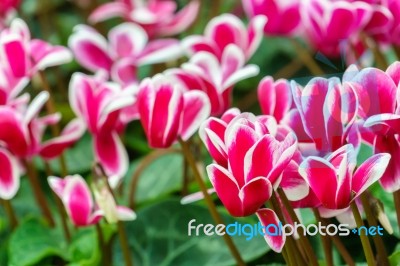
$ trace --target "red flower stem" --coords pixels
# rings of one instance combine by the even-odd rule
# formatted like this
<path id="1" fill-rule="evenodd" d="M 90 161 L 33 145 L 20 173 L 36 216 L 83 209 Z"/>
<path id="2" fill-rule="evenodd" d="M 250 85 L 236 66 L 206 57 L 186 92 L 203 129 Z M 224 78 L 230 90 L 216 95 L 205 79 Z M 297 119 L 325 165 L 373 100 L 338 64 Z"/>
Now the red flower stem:
<path id="1" fill-rule="evenodd" d="M 39 71 L 39 76 L 44 90 L 49 93 L 49 100 L 45 103 L 46 110 L 48 114 L 53 114 L 57 112 L 55 103 L 53 98 L 51 89 L 47 80 L 44 72 L 43 71 Z M 68 174 L 67 166 L 64 154 L 59 155 L 59 161 L 60 165 L 61 173 L 63 177 L 67 176 Z M 59 124 L 55 124 L 50 126 L 53 137 L 58 137 L 60 134 L 60 129 L 58 125 Z"/>
<path id="2" fill-rule="evenodd" d="M 162 150 L 156 150 L 144 157 L 144 158 L 139 164 L 133 174 L 129 185 L 129 191 L 128 196 L 129 202 L 129 206 L 131 209 L 135 209 L 135 197 L 137 189 L 139 179 L 144 170 L 151 165 L 154 161 L 163 156 L 169 154 L 175 153 L 179 153 L 182 151 L 179 149 L 164 149 Z"/>
<path id="3" fill-rule="evenodd" d="M 67 216 L 65 210 L 65 209 L 61 200 L 55 193 L 53 190 L 52 193 L 54 199 L 56 203 L 57 208 L 61 218 L 61 222 L 63 230 L 64 235 L 67 242 L 68 243 L 70 242 L 71 238 L 70 232 L 68 226 L 67 220 Z M 47 176 L 52 176 L 53 174 L 50 166 L 48 162 L 45 161 L 44 163 Z"/>
<path id="4" fill-rule="evenodd" d="M 121 221 L 117 222 L 118 233 L 125 264 L 125 266 L 133 266 L 133 260 L 130 251 L 127 236 L 124 225 Z M 101 164 L 97 163 L 96 163 L 93 168 L 92 172 L 94 177 L 97 178 L 102 178 L 107 188 L 111 194 L 115 201 L 116 201 L 116 199 L 115 194 L 108 181 L 108 178 Z"/>
<path id="5" fill-rule="evenodd" d="M 360 237 L 366 259 L 368 266 L 372 266 L 375 265 L 374 257 L 373 254 L 371 246 L 368 238 L 367 235 L 363 234 L 360 233 Z M 360 214 L 356 204 L 354 200 L 350 205 L 358 228 L 364 226 L 363 221 Z"/>
<path id="6" fill-rule="evenodd" d="M 126 266 L 133 266 L 133 260 L 132 260 L 130 252 L 128 243 L 127 236 L 124 225 L 123 224 L 120 220 L 117 224 L 118 228 L 118 232 L 121 246 L 125 263 Z"/>
<path id="7" fill-rule="evenodd" d="M 317 259 L 310 243 L 308 240 L 308 238 L 301 233 L 299 233 L 300 240 L 304 248 L 309 260 L 310 264 L 314 266 L 318 266 L 318 261 Z M 283 203 L 283 204 L 288 212 L 290 217 L 294 223 L 295 222 L 300 223 L 300 222 L 290 203 L 285 194 L 281 188 L 278 188 L 278 193 Z"/>
<path id="8" fill-rule="evenodd" d="M 397 219 L 399 228 L 400 226 L 400 190 L 396 190 L 398 191 L 393 192 L 394 203 L 396 211 Z"/>
<path id="9" fill-rule="evenodd" d="M 206 202 L 208 206 L 210 213 L 216 224 L 224 224 L 222 218 L 218 212 L 214 203 L 207 191 L 207 188 L 204 182 L 196 165 L 196 162 L 190 150 L 189 146 L 186 142 L 179 138 L 179 142 L 182 148 L 182 151 L 187 161 L 193 172 L 195 178 L 204 196 Z M 223 234 L 223 238 L 236 262 L 240 266 L 246 265 L 241 256 L 232 239 L 228 234 Z"/>
<path id="10" fill-rule="evenodd" d="M 0 199 L 1 203 L 3 204 L 4 208 L 9 220 L 10 225 L 12 232 L 18 225 L 18 221 L 15 212 L 13 208 L 10 200 L 4 200 Z"/>
<path id="11" fill-rule="evenodd" d="M 321 238 L 323 246 L 325 257 L 325 261 L 327 266 L 332 266 L 335 264 L 333 263 L 332 248 L 331 243 L 328 235 L 321 235 Z M 317 221 L 322 223 L 322 218 L 317 208 L 313 208 L 313 211 Z"/>
<path id="12" fill-rule="evenodd" d="M 291 236 L 290 237 L 286 238 L 284 249 L 286 249 L 287 255 L 288 265 L 297 265 L 295 262 L 298 260 L 296 256 L 296 253 L 300 253 L 297 248 L 295 250 L 294 248 L 290 243 Z M 271 207 L 274 211 L 278 217 L 281 222 L 285 222 L 285 220 L 284 216 L 282 212 L 276 196 L 273 192 L 272 195 L 270 199 Z M 304 261 L 303 257 L 300 261 L 303 266 Z"/>
<path id="13" fill-rule="evenodd" d="M 34 166 L 31 161 L 26 160 L 25 163 L 28 178 L 31 184 L 36 201 L 43 214 L 51 227 L 54 227 L 55 223 L 50 209 L 48 205 L 46 200 L 45 195 L 40 185 L 36 170 Z"/>
<path id="14" fill-rule="evenodd" d="M 337 235 L 331 235 L 333 236 L 329 236 L 337 249 L 339 253 L 342 257 L 346 264 L 350 266 L 355 266 L 355 264 L 352 258 L 352 257 L 340 239 Z M 328 224 L 327 220 L 321 217 L 320 216 L 320 221 L 323 226 L 328 226 Z"/>
<path id="15" fill-rule="evenodd" d="M 385 248 L 383 241 L 380 235 L 378 234 L 372 238 L 376 249 L 378 254 L 377 258 L 379 266 L 380 265 L 385 266 L 389 266 L 390 264 L 388 259 L 388 255 Z M 379 225 L 372 211 L 370 201 L 367 194 L 365 192 L 360 196 L 361 198 L 362 204 L 365 212 L 368 224 L 370 227 L 373 226 L 375 227 Z"/>

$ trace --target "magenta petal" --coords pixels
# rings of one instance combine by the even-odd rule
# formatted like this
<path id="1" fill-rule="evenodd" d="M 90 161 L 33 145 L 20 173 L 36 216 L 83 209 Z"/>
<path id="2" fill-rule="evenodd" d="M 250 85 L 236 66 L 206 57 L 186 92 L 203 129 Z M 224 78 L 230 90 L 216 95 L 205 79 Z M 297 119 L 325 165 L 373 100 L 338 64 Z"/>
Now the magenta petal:
<path id="1" fill-rule="evenodd" d="M 258 218 L 263 226 L 269 228 L 265 228 L 268 230 L 264 233 L 264 237 L 268 245 L 276 252 L 281 252 L 283 247 L 285 243 L 286 235 L 284 234 L 278 234 L 278 230 L 280 223 L 279 219 L 273 210 L 265 208 L 261 209 L 259 209 L 256 214 Z M 274 225 L 274 227 L 268 227 L 268 225 Z"/>
<path id="2" fill-rule="evenodd" d="M 400 189 L 400 167 L 398 163 L 400 159 L 400 144 L 398 136 L 377 136 L 374 145 L 374 153 L 386 152 L 390 154 L 391 156 L 388 166 L 382 177 L 379 181 L 384 190 L 391 193 Z"/>
<path id="3" fill-rule="evenodd" d="M 199 1 L 195 0 L 196 1 L 192 1 L 188 4 L 175 15 L 172 20 L 162 27 L 161 35 L 167 36 L 168 35 L 174 35 L 183 31 L 189 27 L 191 25 L 198 15 L 200 5 Z"/>
<path id="4" fill-rule="evenodd" d="M 228 154 L 229 162 L 229 166 L 231 171 L 235 177 L 240 187 L 244 185 L 245 181 L 244 170 L 244 166 L 245 156 L 248 150 L 255 144 L 258 139 L 255 131 L 249 126 L 235 123 L 228 127 L 225 133 L 225 142 Z"/>
<path id="5" fill-rule="evenodd" d="M 266 178 L 271 171 L 274 164 L 274 152 L 279 149 L 279 142 L 271 135 L 264 135 L 261 139 L 256 142 L 248 151 L 245 156 L 244 161 L 245 182 L 250 182 L 254 178 L 262 176 Z M 261 157 L 264 160 L 260 160 Z"/>
<path id="6" fill-rule="evenodd" d="M 386 73 L 391 77 L 397 87 L 400 83 L 400 62 L 398 61 L 396 61 L 387 68 Z"/>
<path id="7" fill-rule="evenodd" d="M 188 140 L 198 129 L 203 121 L 210 115 L 211 107 L 209 100 L 206 94 L 202 91 L 192 90 L 194 91 L 189 91 L 183 94 L 183 100 L 184 102 L 182 118 L 180 128 L 180 134 L 183 140 Z"/>
<path id="8" fill-rule="evenodd" d="M 72 145 L 80 138 L 81 138 L 85 131 L 86 127 L 82 121 L 78 119 L 74 119 L 68 124 L 62 132 L 60 136 L 52 139 L 44 143 L 43 144 L 40 151 L 40 155 L 47 160 L 53 159 L 63 153 L 65 149 L 66 149 Z"/>
<path id="9" fill-rule="evenodd" d="M 268 179 L 264 177 L 256 177 L 247 183 L 240 189 L 239 193 L 239 197 L 242 202 L 242 206 L 243 216 L 248 216 L 255 213 L 265 202 L 269 200 L 273 192 L 272 186 Z"/>
<path id="10" fill-rule="evenodd" d="M 12 72 L 15 77 L 23 77 L 27 75 L 28 67 L 29 67 L 28 62 L 28 57 L 26 47 L 21 39 L 13 38 L 10 35 L 10 39 L 2 40 L 2 52 Z"/>
<path id="11" fill-rule="evenodd" d="M 0 141 L 3 141 L 7 148 L 16 155 L 24 157 L 28 151 L 28 133 L 26 128 L 23 124 L 22 117 L 14 110 L 6 106 L 0 106 L 0 128 L 8 130 L 0 130 Z"/>
<path id="12" fill-rule="evenodd" d="M 200 127 L 199 131 L 199 135 L 206 147 L 212 158 L 220 165 L 224 167 L 228 167 L 227 159 L 227 155 L 225 146 L 224 141 L 224 136 L 225 130 L 227 125 L 221 120 L 214 118 L 210 118 L 204 122 Z"/>
<path id="13" fill-rule="evenodd" d="M 148 140 L 150 146 L 156 148 L 166 148 L 172 145 L 177 140 L 184 102 L 181 89 L 180 88 L 172 85 L 169 79 L 161 75 L 157 75 L 152 79 L 148 79 L 143 81 L 140 86 L 141 88 L 138 95 L 138 109 L 141 116 L 141 121 L 146 133 Z"/>
<path id="14" fill-rule="evenodd" d="M 99 22 L 115 17 L 122 17 L 127 9 L 126 5 L 125 5 L 121 2 L 114 2 L 110 3 L 106 3 L 100 6 L 93 11 L 90 15 L 88 20 L 93 24 Z"/>
<path id="15" fill-rule="evenodd" d="M 310 190 L 308 185 L 302 177 L 298 172 L 299 166 L 296 162 L 292 160 L 285 169 L 282 174 L 282 179 L 280 183 L 280 186 L 284 191 L 287 197 L 291 201 L 296 201 L 300 200 L 304 198 L 308 195 Z"/>
<path id="16" fill-rule="evenodd" d="M 137 64 L 142 65 L 152 64 L 166 62 L 179 58 L 183 53 L 182 48 L 178 40 L 174 39 L 159 39 L 157 40 L 153 40 L 148 43 L 147 44 L 138 56 L 137 60 Z"/>
<path id="17" fill-rule="evenodd" d="M 95 72 L 101 69 L 108 71 L 110 71 L 113 61 L 109 56 L 108 51 L 107 42 L 105 38 L 91 28 L 84 27 L 80 27 L 72 34 L 69 40 L 68 45 L 74 54 L 77 61 L 83 66 L 91 71 Z"/>
<path id="18" fill-rule="evenodd" d="M 334 168 L 330 163 L 323 159 L 316 157 L 310 156 L 300 164 L 299 171 L 301 175 L 307 182 L 315 194 L 321 202 L 326 208 L 335 209 L 336 207 L 336 193 L 338 188 L 336 172 Z"/>
<path id="19" fill-rule="evenodd" d="M 112 176 L 116 176 L 121 177 L 125 175 L 128 168 L 128 156 L 126 151 L 117 133 L 104 130 L 102 130 L 94 136 L 94 142 L 95 154 L 97 159 L 101 164 L 104 168 L 107 175 Z"/>
<path id="20" fill-rule="evenodd" d="M 215 189 L 218 196 L 228 211 L 232 216 L 243 216 L 242 203 L 239 197 L 239 188 L 237 183 L 235 179 L 228 170 L 216 164 L 212 164 L 207 167 L 207 172 L 210 180 L 212 184 Z"/>
<path id="21" fill-rule="evenodd" d="M 69 177 L 62 178 L 53 176 L 49 176 L 47 180 L 50 187 L 59 198 L 62 199 L 65 188 L 68 182 L 68 179 Z"/>
<path id="22" fill-rule="evenodd" d="M 205 30 L 205 36 L 215 41 L 221 52 L 230 44 L 234 44 L 239 47 L 243 52 L 247 47 L 247 31 L 240 19 L 233 15 L 229 14 L 224 14 L 219 16 L 212 19 L 208 24 Z"/>
<path id="23" fill-rule="evenodd" d="M 0 147 L 0 166 L 1 164 L 0 171 L 0 198 L 2 199 L 9 200 L 14 197 L 18 190 L 20 186 L 20 174 L 18 165 L 15 158 L 6 150 Z"/>
<path id="24" fill-rule="evenodd" d="M 251 57 L 257 49 L 259 46 L 261 42 L 264 35 L 264 34 L 263 30 L 268 20 L 267 16 L 259 15 L 250 20 L 248 27 L 248 46 L 245 52 L 246 56 L 247 59 Z"/>
<path id="25" fill-rule="evenodd" d="M 359 195 L 363 192 L 370 186 L 381 178 L 385 171 L 388 165 L 391 158 L 390 154 L 386 153 L 379 153 L 381 154 L 376 154 L 366 160 L 356 171 L 353 177 L 352 182 L 352 191 Z"/>
<path id="26" fill-rule="evenodd" d="M 120 58 L 132 56 L 136 56 L 142 52 L 148 41 L 148 37 L 144 29 L 137 25 L 133 23 L 122 23 L 110 30 L 108 37 L 110 44 L 110 48 L 115 58 Z"/>
<path id="27" fill-rule="evenodd" d="M 384 72 L 378 69 L 372 68 L 366 68 L 356 75 L 352 82 L 356 83 L 355 89 L 358 95 L 359 100 L 360 104 L 360 111 L 359 115 L 363 118 L 367 118 L 370 116 L 382 113 L 394 113 L 395 109 L 396 99 L 396 94 L 397 88 L 393 80 Z"/>
<path id="28" fill-rule="evenodd" d="M 75 175 L 70 177 L 64 191 L 63 195 L 62 200 L 65 206 L 66 210 L 74 225 L 79 226 L 85 226 L 90 224 L 90 219 L 93 209 L 93 200 L 88 186 L 85 181 L 80 175 Z"/>

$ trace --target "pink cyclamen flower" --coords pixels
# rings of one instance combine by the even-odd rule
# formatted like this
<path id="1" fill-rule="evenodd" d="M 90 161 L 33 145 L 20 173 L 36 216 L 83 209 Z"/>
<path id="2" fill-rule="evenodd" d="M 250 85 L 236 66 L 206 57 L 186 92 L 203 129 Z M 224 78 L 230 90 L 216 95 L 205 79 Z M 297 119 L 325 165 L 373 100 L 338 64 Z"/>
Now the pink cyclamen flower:
<path id="1" fill-rule="evenodd" d="M 20 186 L 20 172 L 18 163 L 16 159 L 10 152 L 3 148 L 0 148 L 0 169 L 1 167 L 0 174 L 0 199 L 9 200 L 15 196 Z"/>
<path id="2" fill-rule="evenodd" d="M 272 77 L 266 77 L 261 80 L 258 86 L 258 98 L 260 103 L 261 109 L 263 114 L 268 115 L 274 116 L 278 123 L 282 120 L 284 116 L 288 113 L 291 108 L 292 104 L 292 95 L 291 91 L 290 84 L 287 80 L 281 79 L 274 81 Z"/>
<path id="3" fill-rule="evenodd" d="M 8 14 L 9 12 L 18 8 L 21 2 L 20 0 L 4 0 L 0 2 L 0 16 L 4 16 Z"/>
<path id="4" fill-rule="evenodd" d="M 137 69 L 139 66 L 169 61 L 178 58 L 182 53 L 178 40 L 172 39 L 162 39 L 151 41 L 148 40 L 148 36 L 144 29 L 133 23 L 123 23 L 110 30 L 107 40 L 99 33 L 94 29 L 88 26 L 80 25 L 76 26 L 69 40 L 69 46 L 73 52 L 77 61 L 84 67 L 95 73 L 101 70 L 109 74 L 114 81 L 125 84 L 135 82 L 137 82 Z"/>
<path id="5" fill-rule="evenodd" d="M 79 175 L 73 175 L 71 176 L 66 176 L 65 178 L 51 177 L 48 178 L 48 182 L 53 191 L 56 193 L 63 203 L 67 213 L 74 225 L 79 227 L 92 225 L 98 223 L 105 213 L 105 210 L 102 209 L 95 205 L 90 189 L 85 180 Z M 116 211 L 118 220 L 133 220 L 136 216 L 132 210 L 122 206 L 117 206 Z"/>
<path id="6" fill-rule="evenodd" d="M 129 22 L 133 22 L 143 27 L 151 38 L 162 36 L 170 36 L 178 34 L 184 31 L 193 23 L 197 16 L 199 9 L 199 1 L 191 1 L 188 5 L 177 12 L 177 4 L 175 1 L 167 0 L 116 0 L 113 2 L 104 4 L 99 7 L 90 15 L 89 20 L 91 23 L 95 23 L 115 17 L 121 17 Z"/>
<path id="7" fill-rule="evenodd" d="M 296 136 L 292 133 L 288 134 L 282 142 L 278 141 L 269 131 L 265 124 L 261 122 L 254 116 L 250 114 L 245 113 L 233 119 L 228 125 L 225 131 L 224 142 L 225 151 L 228 158 L 228 166 L 226 167 L 216 164 L 212 164 L 207 167 L 207 172 L 211 182 L 222 202 L 232 216 L 247 216 L 256 212 L 271 196 L 273 187 L 279 185 L 279 177 L 292 158 L 296 150 L 297 145 Z"/>
<path id="8" fill-rule="evenodd" d="M 358 107 L 358 103 L 357 96 L 352 85 L 347 82 L 341 84 L 340 80 L 336 78 L 327 79 L 321 78 L 313 78 L 303 90 L 294 82 L 292 82 L 292 92 L 295 104 L 298 110 L 305 132 L 313 141 L 317 150 L 323 153 L 331 152 L 339 148 L 348 142 L 347 138 L 351 127 L 356 118 Z M 293 116 L 292 119 L 298 119 L 298 116 Z M 288 124 L 296 124 L 294 122 Z"/>
<path id="9" fill-rule="evenodd" d="M 301 12 L 303 24 L 307 37 L 316 50 L 321 52 L 328 57 L 337 57 L 341 55 L 342 43 L 345 45 L 350 41 L 350 38 L 360 32 L 367 22 L 371 15 L 371 10 L 368 4 L 360 2 L 349 3 L 345 1 L 337 1 L 333 2 L 326 0 L 311 0 L 304 4 L 301 5 Z"/>
<path id="10" fill-rule="evenodd" d="M 263 35 L 263 29 L 268 19 L 264 16 L 257 16 L 251 19 L 247 28 L 239 18 L 231 14 L 224 14 L 212 19 L 207 25 L 203 36 L 199 35 L 194 35 L 187 37 L 183 40 L 183 45 L 189 53 L 191 55 L 195 54 L 200 51 L 208 52 L 214 54 L 217 58 L 221 59 L 227 46 L 232 45 L 236 45 L 242 52 L 245 56 L 245 60 L 248 60 L 254 53 L 260 45 Z"/>
<path id="11" fill-rule="evenodd" d="M 371 68 L 362 70 L 353 80 L 356 84 L 358 93 L 362 95 L 360 109 L 361 107 L 360 115 L 364 120 L 363 126 L 375 133 L 373 143 L 375 153 L 382 152 L 387 152 L 391 154 L 392 158 L 383 176 L 379 181 L 383 188 L 390 193 L 400 189 L 400 168 L 397 162 L 400 157 L 400 140 L 398 136 L 400 132 L 400 100 L 397 86 L 400 80 L 400 63 L 396 62 L 387 69 L 386 73 L 380 70 Z M 375 102 L 373 99 L 379 99 Z"/>
<path id="12" fill-rule="evenodd" d="M 58 113 L 42 117 L 38 117 L 39 112 L 47 100 L 49 96 L 47 92 L 42 92 L 27 106 L 23 106 L 23 110 L 17 110 L 10 106 L 0 106 L 0 127 L 8 129 L 0 131 L 0 140 L 4 146 L 16 156 L 21 158 L 28 159 L 36 155 L 40 155 L 44 159 L 49 160 L 59 156 L 62 152 L 73 144 L 81 137 L 84 132 L 84 124 L 77 120 L 72 120 L 62 132 L 60 136 L 49 140 L 43 141 L 43 135 L 46 128 L 50 125 L 57 123 L 61 118 Z"/>
<path id="13" fill-rule="evenodd" d="M 265 25 L 264 30 L 265 33 L 271 35 L 281 35 L 286 36 L 295 33 L 299 26 L 301 22 L 300 9 L 300 1 L 298 0 L 281 1 L 277 0 L 242 0 L 243 6 L 248 16 L 248 17 L 252 18 L 258 15 L 265 15 L 268 19 L 268 23 Z"/>
<path id="14" fill-rule="evenodd" d="M 125 127 L 121 122 L 121 114 L 123 109 L 133 104 L 135 100 L 132 90 L 123 90 L 118 84 L 111 82 L 107 82 L 101 77 L 94 77 L 85 75 L 81 73 L 76 73 L 72 76 L 69 88 L 69 100 L 72 109 L 80 120 L 86 124 L 89 131 L 93 135 L 94 152 L 96 160 L 101 164 L 110 180 L 111 184 L 116 185 L 120 179 L 124 176 L 128 168 L 128 156 L 123 144 L 120 139 L 118 133 Z"/>
<path id="15" fill-rule="evenodd" d="M 352 145 L 350 144 L 342 147 L 324 159 L 320 157 L 310 156 L 303 161 L 299 168 L 299 172 L 308 183 L 315 194 L 321 202 L 323 207 L 330 209 L 343 209 L 349 207 L 350 203 L 362 193 L 370 186 L 381 178 L 385 171 L 391 158 L 389 154 L 385 153 L 376 154 L 369 158 L 357 168 L 355 172 L 357 154 Z"/>
<path id="16" fill-rule="evenodd" d="M 141 122 L 147 137 L 149 146 L 155 148 L 168 148 L 180 138 L 187 140 L 197 131 L 200 125 L 210 114 L 210 103 L 206 94 L 197 90 L 187 91 L 178 84 L 174 84 L 174 80 L 162 74 L 158 74 L 152 78 L 147 78 L 141 82 L 139 92 L 137 98 L 137 103 Z"/>
<path id="17" fill-rule="evenodd" d="M 198 52 L 192 57 L 189 62 L 185 63 L 178 69 L 167 70 L 166 73 L 175 77 L 183 86 L 189 90 L 200 90 L 206 93 L 210 100 L 211 106 L 211 115 L 219 115 L 226 111 L 231 105 L 232 90 L 234 85 L 241 80 L 255 76 L 259 73 L 259 68 L 255 65 L 245 65 L 245 58 L 243 53 L 236 45 L 230 44 L 224 49 L 221 61 L 213 54 L 208 52 Z"/>
<path id="18" fill-rule="evenodd" d="M 10 70 L 14 77 L 19 78 L 26 77 L 30 77 L 40 70 L 70 62 L 72 59 L 72 54 L 68 49 L 62 46 L 54 46 L 44 41 L 37 39 L 31 39 L 30 32 L 26 24 L 23 20 L 17 18 L 13 20 L 9 28 L 3 30 L 0 35 L 0 56 Z"/>

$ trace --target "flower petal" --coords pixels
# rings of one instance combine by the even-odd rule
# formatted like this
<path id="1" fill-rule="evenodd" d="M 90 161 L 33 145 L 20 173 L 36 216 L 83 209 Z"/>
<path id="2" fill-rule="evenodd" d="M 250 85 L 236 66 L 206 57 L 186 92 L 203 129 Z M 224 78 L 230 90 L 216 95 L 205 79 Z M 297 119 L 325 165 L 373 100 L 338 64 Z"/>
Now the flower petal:
<path id="1" fill-rule="evenodd" d="M 280 225 L 280 223 L 279 219 L 273 210 L 265 208 L 261 209 L 259 209 L 256 214 L 259 220 L 263 226 L 268 228 L 264 228 L 268 231 L 264 232 L 264 237 L 267 243 L 271 248 L 273 250 L 276 252 L 281 252 L 283 247 L 285 243 L 286 235 L 284 234 L 280 234 L 278 233 L 278 229 Z M 270 225 L 274 225 L 275 230 L 270 230 Z"/>
<path id="2" fill-rule="evenodd" d="M 20 186 L 20 173 L 18 164 L 16 160 L 6 149 L 0 148 L 0 166 L 1 164 L 0 171 L 0 198 L 2 199 L 9 200 L 15 196 Z"/>

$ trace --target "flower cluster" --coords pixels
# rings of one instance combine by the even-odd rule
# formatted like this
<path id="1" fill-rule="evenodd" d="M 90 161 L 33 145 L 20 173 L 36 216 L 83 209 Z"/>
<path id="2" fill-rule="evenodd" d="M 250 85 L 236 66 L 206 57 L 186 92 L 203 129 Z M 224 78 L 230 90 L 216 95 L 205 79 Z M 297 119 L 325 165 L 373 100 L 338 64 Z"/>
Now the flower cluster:
<path id="1" fill-rule="evenodd" d="M 242 3 L 246 12 L 249 17 L 254 17 L 258 15 L 264 15 L 268 17 L 268 24 L 264 27 L 264 32 L 269 35 L 292 36 L 298 36 L 303 38 L 317 50 L 330 57 L 337 57 L 345 51 L 350 51 L 355 47 L 359 57 L 367 48 L 366 38 L 371 38 L 380 44 L 389 44 L 400 45 L 399 25 L 400 3 L 395 0 L 379 1 L 356 0 L 309 0 L 305 1 L 297 0 L 282 1 L 276 0 L 243 0 Z"/>

